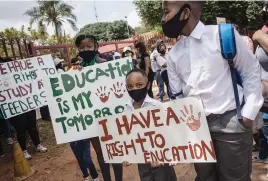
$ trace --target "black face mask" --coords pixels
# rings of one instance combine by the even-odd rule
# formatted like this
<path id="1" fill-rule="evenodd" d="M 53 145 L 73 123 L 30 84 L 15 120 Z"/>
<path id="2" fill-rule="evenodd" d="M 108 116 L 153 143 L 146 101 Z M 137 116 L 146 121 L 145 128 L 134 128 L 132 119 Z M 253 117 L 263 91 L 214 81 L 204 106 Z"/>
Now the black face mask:
<path id="1" fill-rule="evenodd" d="M 82 61 L 89 62 L 96 56 L 96 51 L 88 50 L 86 51 L 79 52 L 79 56 L 84 60 Z"/>
<path id="2" fill-rule="evenodd" d="M 144 87 L 144 88 L 132 90 L 130 91 L 128 91 L 129 96 L 136 102 L 138 102 L 142 100 L 143 98 L 144 100 L 146 96 L 148 91 L 147 88 L 147 86 Z"/>
<path id="3" fill-rule="evenodd" d="M 189 19 L 189 16 L 188 18 L 184 20 L 180 20 L 181 15 L 185 8 L 189 8 L 190 10 L 190 6 L 187 4 L 185 4 L 175 16 L 170 20 L 164 24 L 162 24 L 162 29 L 165 35 L 166 36 L 170 38 L 178 38 L 178 37 L 181 33 L 183 29 L 187 23 Z"/>

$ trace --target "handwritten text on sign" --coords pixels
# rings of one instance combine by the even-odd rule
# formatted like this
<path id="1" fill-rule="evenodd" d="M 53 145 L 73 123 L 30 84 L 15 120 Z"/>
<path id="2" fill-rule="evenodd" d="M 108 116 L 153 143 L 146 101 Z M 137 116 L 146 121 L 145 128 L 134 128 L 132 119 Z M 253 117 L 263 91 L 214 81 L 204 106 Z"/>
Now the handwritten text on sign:
<path id="1" fill-rule="evenodd" d="M 45 90 L 43 86 L 43 77 L 55 74 L 57 73 L 52 59 L 51 55 L 46 55 L 42 56 L 26 59 L 18 60 L 4 63 L 0 63 L 0 104 L 2 112 L 5 118 L 9 118 L 29 111 L 47 105 L 45 94 Z"/>
<path id="2" fill-rule="evenodd" d="M 104 156 L 106 162 L 111 163 L 122 163 L 123 161 L 127 161 L 131 163 L 146 163 L 156 161 L 166 163 L 183 163 L 206 162 L 216 162 L 216 159 L 209 131 L 205 115 L 204 115 L 201 101 L 195 98 L 186 98 L 179 100 L 165 103 L 160 106 L 140 109 L 132 112 L 127 112 L 109 117 L 106 119 L 99 121 L 101 131 L 100 136 L 101 145 Z"/>
<path id="3" fill-rule="evenodd" d="M 126 75 L 133 67 L 131 59 L 128 58 L 100 64 L 83 68 L 81 71 L 71 71 L 60 74 L 56 77 L 52 77 L 45 83 L 48 90 L 48 104 L 53 122 L 53 126 L 56 137 L 57 143 L 63 143 L 99 136 L 99 133 L 97 128 L 97 124 L 95 120 L 123 112 L 125 103 L 128 98 L 128 95 L 126 91 L 125 78 Z"/>

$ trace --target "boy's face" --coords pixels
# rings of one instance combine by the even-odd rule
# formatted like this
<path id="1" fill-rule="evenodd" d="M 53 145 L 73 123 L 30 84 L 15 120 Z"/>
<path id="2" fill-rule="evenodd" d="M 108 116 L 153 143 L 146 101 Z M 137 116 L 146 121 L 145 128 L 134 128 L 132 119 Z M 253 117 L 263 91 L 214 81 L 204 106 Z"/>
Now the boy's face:
<path id="1" fill-rule="evenodd" d="M 142 88 L 146 87 L 148 81 L 147 77 L 145 77 L 141 74 L 142 73 L 134 72 L 132 73 L 128 76 L 126 81 L 127 85 L 127 90 L 129 91 L 138 89 L 142 89 Z"/>
<path id="2" fill-rule="evenodd" d="M 87 38 L 83 40 L 82 40 L 78 48 L 79 53 L 80 52 L 87 51 L 93 51 L 95 50 L 95 46 L 93 40 Z"/>

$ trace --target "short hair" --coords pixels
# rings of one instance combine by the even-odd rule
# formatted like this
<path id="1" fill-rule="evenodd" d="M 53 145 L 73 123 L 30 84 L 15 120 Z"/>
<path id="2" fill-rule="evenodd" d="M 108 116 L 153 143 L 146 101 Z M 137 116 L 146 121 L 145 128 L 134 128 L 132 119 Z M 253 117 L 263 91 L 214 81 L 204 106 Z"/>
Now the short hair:
<path id="1" fill-rule="evenodd" d="M 127 80 L 127 77 L 133 73 L 140 73 L 143 77 L 147 78 L 147 75 L 145 71 L 141 69 L 135 68 L 131 70 L 127 73 L 126 78 Z"/>
<path id="2" fill-rule="evenodd" d="M 136 49 L 139 48 L 140 52 L 145 53 L 146 51 L 146 47 L 144 43 L 143 42 L 139 42 L 137 43 L 136 43 L 135 47 Z"/>
<path id="3" fill-rule="evenodd" d="M 99 47 L 96 37 L 92 35 L 80 34 L 82 35 L 77 36 L 75 42 L 76 47 L 79 47 L 81 43 L 81 41 L 86 40 L 84 39 L 89 39 L 93 41 L 94 43 L 95 48 L 97 51 Z"/>

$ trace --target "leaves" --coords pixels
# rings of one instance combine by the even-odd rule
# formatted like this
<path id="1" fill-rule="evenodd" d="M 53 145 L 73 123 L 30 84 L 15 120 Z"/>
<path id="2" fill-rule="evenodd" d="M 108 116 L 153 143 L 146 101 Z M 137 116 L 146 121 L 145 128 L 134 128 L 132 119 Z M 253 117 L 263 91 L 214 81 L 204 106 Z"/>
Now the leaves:
<path id="1" fill-rule="evenodd" d="M 66 22 L 71 26 L 73 30 L 77 31 L 77 28 L 76 23 L 77 19 L 74 13 L 73 12 L 74 8 L 70 5 L 62 1 L 45 1 L 37 0 L 38 6 L 32 8 L 26 11 L 24 14 L 30 16 L 30 25 L 37 22 L 38 23 L 38 27 L 41 31 L 43 35 L 46 30 L 46 28 L 45 23 L 48 27 L 51 23 L 54 27 L 56 35 L 58 37 L 59 43 L 61 39 L 60 36 L 62 36 L 63 32 L 62 33 L 63 27 L 63 23 Z"/>
<path id="2" fill-rule="evenodd" d="M 225 17 L 227 21 L 232 23 L 237 24 L 242 28 L 247 27 L 257 29 L 264 23 L 261 20 L 261 16 L 260 12 L 263 7 L 263 1 L 253 1 L 247 0 L 249 1 L 206 1 L 204 7 L 201 18 L 201 21 L 207 24 L 216 24 L 216 17 Z M 161 0 L 148 1 L 146 0 L 135 0 L 134 3 L 138 12 L 138 13 L 141 18 L 144 25 L 152 30 L 158 30 L 159 32 L 161 26 L 162 8 Z"/>
<path id="3" fill-rule="evenodd" d="M 128 32 L 127 27 L 128 26 L 130 36 L 133 35 L 134 31 L 132 27 L 128 25 L 127 24 L 127 22 L 122 20 L 119 21 L 109 22 L 100 22 L 92 24 L 85 25 L 83 28 L 82 27 L 77 35 L 77 36 L 80 34 L 90 34 L 96 36 L 97 39 L 100 40 L 106 41 L 113 40 L 117 40 L 129 38 L 128 36 Z"/>

